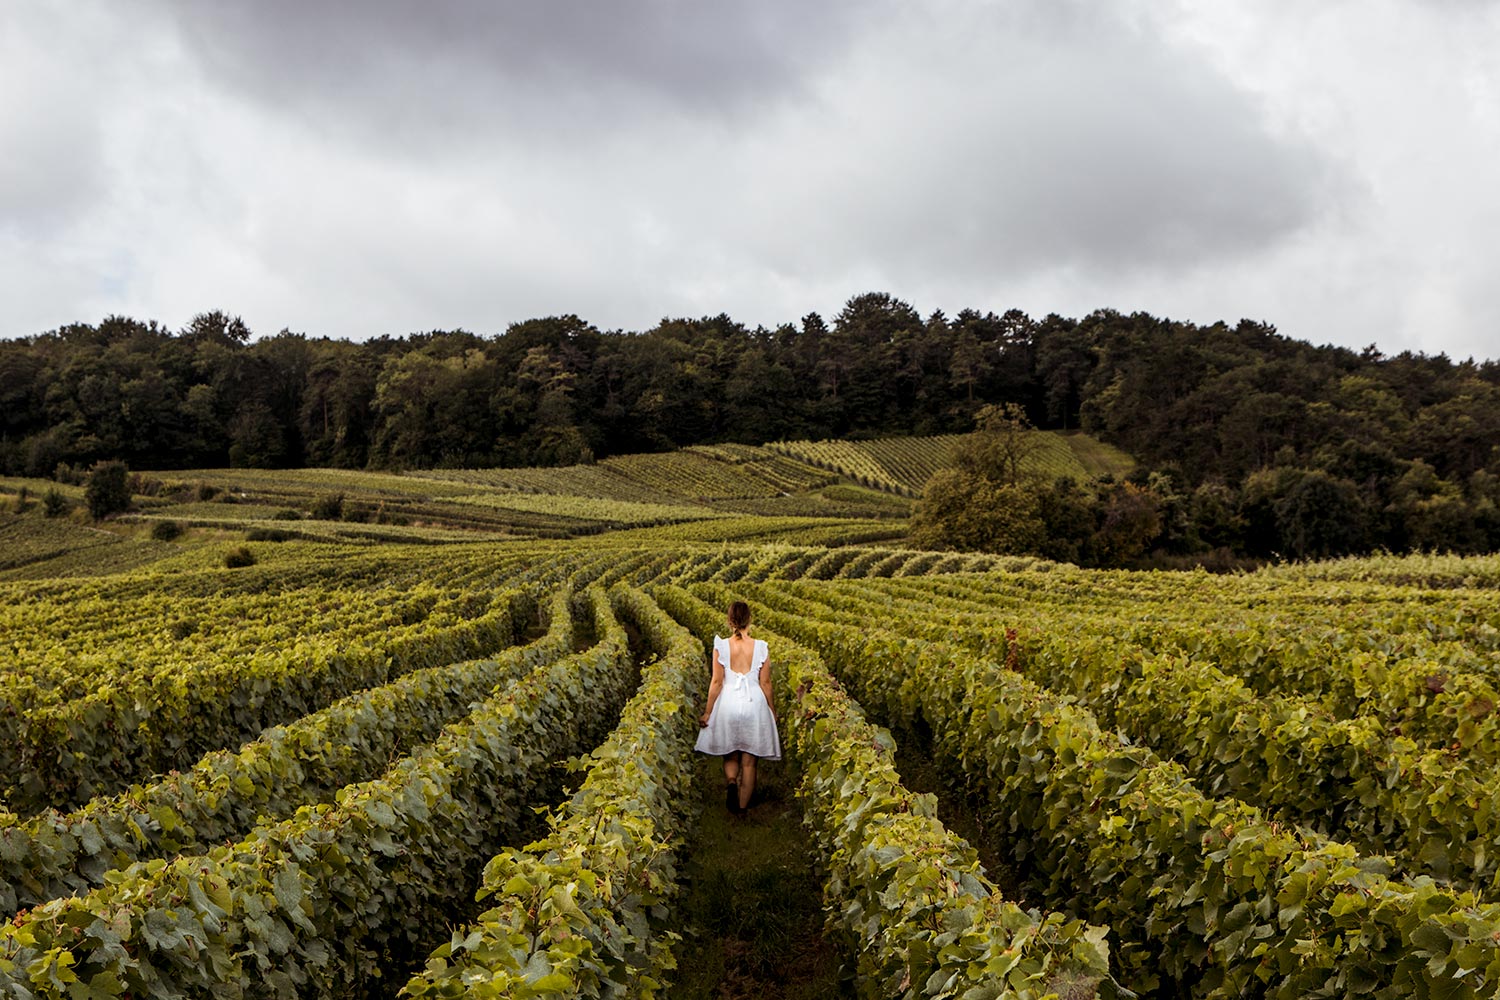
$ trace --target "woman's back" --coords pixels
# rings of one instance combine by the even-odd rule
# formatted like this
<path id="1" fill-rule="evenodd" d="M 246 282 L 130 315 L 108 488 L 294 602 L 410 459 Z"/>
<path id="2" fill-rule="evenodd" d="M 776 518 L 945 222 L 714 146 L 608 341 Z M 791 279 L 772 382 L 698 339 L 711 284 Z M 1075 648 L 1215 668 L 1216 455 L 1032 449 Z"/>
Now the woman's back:
<path id="1" fill-rule="evenodd" d="M 753 668 L 754 663 L 755 641 L 748 636 L 731 636 L 727 641 L 729 649 L 729 663 L 720 666 L 739 674 L 748 674 Z"/>

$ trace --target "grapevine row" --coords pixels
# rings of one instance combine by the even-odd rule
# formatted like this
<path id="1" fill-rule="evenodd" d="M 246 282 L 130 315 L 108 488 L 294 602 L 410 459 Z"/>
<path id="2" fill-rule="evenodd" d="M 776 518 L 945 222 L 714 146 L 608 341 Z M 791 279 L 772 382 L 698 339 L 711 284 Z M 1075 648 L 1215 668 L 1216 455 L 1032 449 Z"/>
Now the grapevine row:
<path id="1" fill-rule="evenodd" d="M 242 836 L 260 822 L 288 817 L 301 806 L 329 800 L 343 786 L 374 777 L 389 760 L 428 740 L 493 690 L 569 653 L 574 635 L 567 590 L 559 590 L 551 601 L 548 632 L 534 643 L 502 652 L 494 658 L 414 671 L 387 685 L 357 693 L 286 726 L 271 728 L 236 752 L 214 751 L 185 772 L 173 773 L 118 795 L 98 797 L 68 815 L 49 810 L 10 826 L 0 823 L 0 915 L 102 885 L 107 872 L 144 859 L 206 852 L 211 845 Z"/>
<path id="2" fill-rule="evenodd" d="M 475 994 L 497 998 L 553 994 L 579 997 L 654 996 L 670 963 L 670 945 L 677 935 L 664 930 L 663 907 L 677 891 L 676 866 L 686 824 L 692 810 L 693 738 L 706 680 L 700 644 L 667 617 L 640 591 L 617 589 L 610 592 L 616 613 L 634 623 L 658 659 L 644 670 L 640 686 L 605 743 L 590 755 L 590 766 L 580 789 L 548 818 L 549 835 L 524 850 L 507 849 L 490 860 L 484 872 L 479 898 L 493 898 L 494 905 L 430 956 L 423 971 L 407 982 L 403 996 L 432 997 Z"/>
<path id="3" fill-rule="evenodd" d="M 1280 663 L 1303 662 L 1307 670 L 1341 678 L 1338 691 L 1300 699 L 1289 707 L 1335 718 L 1369 717 L 1371 727 L 1392 729 L 1428 749 L 1446 749 L 1458 743 L 1471 760 L 1487 768 L 1500 765 L 1500 678 L 1470 665 L 1474 655 L 1463 649 L 1449 649 L 1442 659 L 1361 651 L 1339 653 L 1319 638 L 1284 629 L 1276 642 L 1262 645 L 1249 638 L 1262 633 L 1187 623 L 1166 627 L 1108 616 L 1056 612 L 1040 602 L 998 601 L 992 606 L 945 597 L 942 586 L 926 580 L 905 587 L 874 581 L 812 591 L 792 585 L 787 589 L 850 613 L 878 616 L 900 608 L 923 637 L 940 640 L 954 634 L 977 651 L 1004 659 L 1008 632 L 1016 631 L 1022 662 L 1058 646 L 1049 667 L 1064 684 L 1069 682 L 1073 644 L 1112 643 L 1108 651 L 1094 651 L 1099 658 L 1122 657 L 1133 647 L 1186 656 L 1208 668 L 1223 670 L 1242 683 L 1267 661 L 1262 652 L 1270 646 Z M 1284 686 L 1263 683 L 1255 688 L 1271 699 L 1286 701 L 1280 690 L 1300 691 L 1290 682 Z M 1120 680 L 1096 677 L 1093 686 L 1113 690 Z"/>
<path id="4" fill-rule="evenodd" d="M 830 926 L 855 956 L 860 993 L 865 997 L 982 996 L 1039 997 L 1058 994 L 1066 985 L 1113 988 L 1103 930 L 1053 914 L 1035 915 L 1005 900 L 983 873 L 973 848 L 939 823 L 931 796 L 915 796 L 903 786 L 893 763 L 894 745 L 889 733 L 867 723 L 859 707 L 829 675 L 815 652 L 772 634 L 773 669 L 777 670 L 777 714 L 785 741 L 803 771 L 798 793 L 825 872 Z M 657 601 L 696 635 L 708 636 L 722 625 L 721 612 L 678 588 L 662 587 L 654 591 Z"/>
<path id="5" fill-rule="evenodd" d="M 148 775 L 187 765 L 209 750 L 236 745 L 259 734 L 263 728 L 301 717 L 353 692 L 385 683 L 411 670 L 471 658 L 510 644 L 515 634 L 511 592 L 493 604 L 466 600 L 451 611 L 344 650 L 333 647 L 305 660 L 284 653 L 242 663 L 231 660 L 179 677 L 118 687 L 106 685 L 89 696 L 9 718 L 15 728 L 0 745 L 0 766 L 8 808 L 31 814 L 49 806 L 68 809 Z"/>
<path id="6" fill-rule="evenodd" d="M 910 724 L 920 717 L 932 728 L 936 760 L 976 795 L 989 817 L 1012 834 L 1050 900 L 1075 900 L 1088 917 L 1110 923 L 1122 939 L 1121 963 L 1148 989 L 1158 973 L 1209 997 L 1241 996 L 1249 989 L 1279 998 L 1384 989 L 1392 995 L 1491 996 L 1500 982 L 1500 907 L 1426 879 L 1396 880 L 1383 859 L 1360 856 L 1352 847 L 1278 826 L 1244 802 L 1206 799 L 1174 765 L 1099 728 L 1092 715 L 1016 673 L 978 659 L 966 650 L 766 610 L 764 621 L 822 649 L 840 675 L 885 716 Z"/>
<path id="7" fill-rule="evenodd" d="M 349 786 L 330 804 L 303 808 L 292 818 L 258 828 L 241 841 L 198 855 L 132 865 L 89 894 L 42 904 L 0 929 L 0 995 L 47 997 L 113 996 L 125 991 L 136 998 L 198 996 L 332 997 L 370 989 L 390 965 L 427 952 L 452 907 L 462 906 L 470 872 L 520 831 L 536 790 L 547 786 L 554 759 L 584 750 L 612 726 L 611 711 L 623 701 L 632 680 L 628 644 L 601 590 L 588 594 L 601 641 L 591 650 L 537 668 L 372 782 Z"/>
<path id="8" fill-rule="evenodd" d="M 959 628 L 925 617 L 911 626 L 915 635 L 940 638 L 950 631 L 968 651 L 996 662 L 1007 662 L 1049 686 L 1073 694 L 1111 726 L 1185 764 L 1194 780 L 1211 793 L 1231 795 L 1260 806 L 1281 817 L 1352 839 L 1363 850 L 1397 855 L 1408 868 L 1484 890 L 1493 890 L 1500 858 L 1500 797 L 1495 760 L 1482 752 L 1458 753 L 1454 747 L 1425 748 L 1408 737 L 1389 735 L 1385 721 L 1367 714 L 1340 721 L 1309 699 L 1256 695 L 1246 685 L 1209 664 L 1141 651 L 1090 624 L 1029 622 L 1024 637 L 1004 619 L 997 625 Z M 819 604 L 842 617 L 868 618 L 890 613 L 893 607 L 791 585 L 781 591 L 801 602 Z M 1493 746 L 1492 718 L 1465 720 L 1490 738 L 1477 749 Z M 787 607 L 780 593 L 771 602 Z M 893 609 L 911 613 L 903 601 Z"/>

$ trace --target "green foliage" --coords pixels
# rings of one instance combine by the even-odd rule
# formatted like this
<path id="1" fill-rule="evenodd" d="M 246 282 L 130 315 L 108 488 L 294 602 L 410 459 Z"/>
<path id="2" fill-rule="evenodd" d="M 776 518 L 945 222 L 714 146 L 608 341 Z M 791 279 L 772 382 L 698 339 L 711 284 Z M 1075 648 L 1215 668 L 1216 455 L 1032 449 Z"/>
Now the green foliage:
<path id="1" fill-rule="evenodd" d="M 499 901 L 430 956 L 425 969 L 407 983 L 402 996 L 534 997 L 659 996 L 671 959 L 666 905 L 676 893 L 677 854 L 691 807 L 693 739 L 705 682 L 701 644 L 672 622 L 638 591 L 616 590 L 610 596 L 618 611 L 635 624 L 658 659 L 644 670 L 640 686 L 608 740 L 585 759 L 589 769 L 579 790 L 548 817 L 549 835 L 523 850 L 507 849 L 486 864 L 479 896 Z"/>
<path id="2" fill-rule="evenodd" d="M 211 633 L 199 644 L 187 644 L 156 631 L 130 645 L 132 663 L 101 684 L 102 661 L 81 672 L 66 648 L 51 648 L 48 633 L 32 634 L 48 655 L 30 654 L 27 677 L 6 679 L 14 701 L 30 706 L 24 714 L 0 716 L 0 756 L 7 799 L 12 808 L 71 807 L 148 775 L 191 764 L 201 753 L 250 740 L 268 726 L 287 722 L 362 688 L 387 682 L 407 671 L 479 655 L 509 642 L 513 630 L 509 601 L 490 607 L 461 598 L 443 598 L 428 587 L 407 595 L 403 607 L 388 591 L 346 595 L 349 603 L 338 604 L 338 591 L 321 591 L 323 599 L 336 602 L 302 618 L 307 627 L 325 629 L 317 641 L 269 648 L 258 655 L 243 655 L 244 646 L 218 644 Z M 73 602 L 73 614 L 99 613 L 104 627 L 123 613 L 139 613 L 152 602 L 123 605 L 106 599 L 95 604 Z M 221 623 L 253 604 L 217 599 L 215 620 Z M 294 591 L 270 603 L 287 611 L 310 594 Z M 240 644 L 253 635 L 248 622 L 240 621 Z M 25 633 L 16 629 L 17 649 L 27 649 Z M 350 628 L 342 633 L 331 626 L 335 615 Z M 285 621 L 270 625 L 272 635 L 284 635 Z M 183 601 L 171 602 L 181 614 Z"/>
<path id="3" fill-rule="evenodd" d="M 1040 917 L 1004 900 L 985 876 L 972 847 L 945 829 L 936 817 L 933 797 L 912 795 L 901 783 L 893 763 L 894 745 L 889 733 L 867 723 L 858 705 L 830 677 L 815 653 L 760 629 L 771 644 L 776 679 L 777 711 L 784 740 L 800 760 L 804 775 L 798 794 L 827 876 L 829 926 L 856 957 L 857 984 L 862 997 L 947 997 L 1006 994 L 1021 997 L 1055 995 L 1059 981 L 1083 987 L 1080 996 L 1116 996 L 1103 931 L 1053 913 Z M 709 635 L 719 622 L 728 591 L 706 588 L 711 605 L 676 588 L 658 589 L 657 600 L 696 634 Z"/>
<path id="4" fill-rule="evenodd" d="M 1155 492 L 1127 482 L 1104 487 L 1100 492 L 1097 525 L 1090 541 L 1091 562 L 1096 565 L 1114 566 L 1127 565 L 1145 552 L 1158 537 L 1161 529 L 1160 508 L 1161 500 Z"/>
<path id="5" fill-rule="evenodd" d="M 1021 555 L 1035 554 L 1093 565 L 1126 565 L 1143 555 L 1161 534 L 1158 493 L 1126 483 L 1095 483 L 1081 490 L 1071 476 L 1058 477 L 1048 487 L 1037 474 L 1034 456 L 1039 443 L 1023 409 L 1015 404 L 982 406 L 976 417 L 976 431 L 955 448 L 953 466 L 935 473 L 928 481 L 913 519 L 911 539 L 916 546 Z"/>
<path id="6" fill-rule="evenodd" d="M 85 490 L 85 502 L 92 517 L 96 521 L 128 509 L 132 500 L 128 484 L 128 468 L 123 462 L 111 461 L 97 463 L 89 475 Z"/>
<path id="7" fill-rule="evenodd" d="M 1107 704 L 1110 718 L 1121 730 L 1180 761 L 1203 787 L 1262 806 L 1271 814 L 1347 838 L 1365 852 L 1395 856 L 1407 871 L 1420 872 L 1491 896 L 1500 874 L 1500 804 L 1494 784 L 1494 702 L 1468 701 L 1463 735 L 1472 743 L 1488 735 L 1487 745 L 1474 754 L 1461 753 L 1459 745 L 1433 750 L 1406 736 L 1390 736 L 1385 720 L 1368 714 L 1336 720 L 1314 699 L 1280 696 L 1258 697 L 1243 683 L 1208 664 L 1188 662 L 1177 656 L 1132 657 Z M 1081 663 L 1070 675 L 1070 687 L 1082 690 L 1084 702 L 1094 704 L 1087 678 L 1099 679 L 1100 672 Z"/>
<path id="8" fill-rule="evenodd" d="M 151 530 L 151 536 L 154 540 L 171 542 L 179 538 L 183 533 L 183 527 L 179 522 L 171 520 L 163 520 L 154 523 Z"/>
<path id="9" fill-rule="evenodd" d="M 66 513 L 69 508 L 68 501 L 61 492 L 54 488 L 49 488 L 43 496 L 44 515 L 49 518 L 56 518 Z"/>
<path id="10" fill-rule="evenodd" d="M 1015 403 L 981 406 L 975 418 L 975 431 L 956 448 L 955 457 L 957 468 L 971 475 L 999 484 L 1018 484 L 1030 477 L 1033 457 L 1040 445 L 1023 407 Z"/>
<path id="11" fill-rule="evenodd" d="M 224 566 L 231 569 L 248 567 L 255 565 L 257 561 L 255 556 L 249 548 L 244 546 L 240 546 L 229 550 L 225 553 L 223 561 Z"/>
<path id="12" fill-rule="evenodd" d="M 340 492 L 325 495 L 317 499 L 311 508 L 310 517 L 321 520 L 341 520 L 345 511 L 345 495 Z"/>
<path id="13" fill-rule="evenodd" d="M 759 609 L 758 620 L 818 644 L 865 703 L 908 723 L 920 715 L 933 729 L 940 764 L 968 786 L 1001 828 L 1031 837 L 1014 843 L 1028 854 L 1048 899 L 1077 899 L 1092 918 L 1108 922 L 1122 935 L 1121 962 L 1143 986 L 1156 974 L 1190 984 L 1202 995 L 1237 996 L 1250 987 L 1278 997 L 1304 996 L 1333 980 L 1466 997 L 1484 995 L 1500 969 L 1500 909 L 1471 894 L 1440 887 L 1429 879 L 1397 880 L 1385 859 L 1361 857 L 1352 847 L 1282 829 L 1242 802 L 1206 799 L 1187 781 L 1182 769 L 1099 729 L 1091 715 L 1021 676 L 961 649 Z M 760 598 L 790 607 L 796 599 L 757 590 Z"/>
<path id="14" fill-rule="evenodd" d="M 1042 548 L 1045 530 L 1035 492 L 1024 485 L 1000 482 L 969 472 L 955 469 L 937 473 L 929 482 L 912 522 L 911 540 L 918 547 L 938 549 L 953 548 L 1002 554 L 1024 554 L 1037 552 Z"/>
<path id="15" fill-rule="evenodd" d="M 601 642 L 592 649 L 540 667 L 490 697 L 432 742 L 397 762 L 380 779 L 347 787 L 332 804 L 309 808 L 207 854 L 146 862 L 118 873 L 86 896 L 43 903 L 0 930 L 0 985 L 38 997 L 70 997 L 82 988 L 113 996 L 126 989 L 135 997 L 211 995 L 335 997 L 378 989 L 383 965 L 393 956 L 430 949 L 447 914 L 467 896 L 467 879 L 441 876 L 464 871 L 501 848 L 520 828 L 535 793 L 547 794 L 552 759 L 580 752 L 607 730 L 633 679 L 628 645 L 601 591 L 589 596 Z"/>
<path id="16" fill-rule="evenodd" d="M 217 843 L 241 837 L 263 821 L 288 817 L 300 807 L 328 801 L 343 786 L 377 777 L 390 759 L 433 737 L 491 691 L 565 655 L 572 649 L 573 625 L 568 608 L 570 592 L 560 588 L 550 603 L 548 632 L 536 642 L 482 659 L 417 669 L 388 684 L 358 692 L 282 727 L 271 727 L 240 749 L 209 752 L 190 768 L 113 796 L 98 796 L 70 814 L 47 810 L 0 832 L 0 915 L 100 886 L 109 870 L 153 858 L 204 853 Z M 531 602 L 528 596 L 514 591 L 497 601 L 514 619 Z"/>
<path id="17" fill-rule="evenodd" d="M 1492 994 L 1496 963 L 1494 775 L 1500 766 L 1500 697 L 1492 667 L 1500 642 L 1495 559 L 1379 558 L 1234 576 L 1086 572 L 1029 559 L 886 548 L 674 542 L 662 526 L 655 539 L 410 548 L 294 545 L 264 548 L 256 568 L 224 572 L 219 545 L 177 552 L 159 570 L 100 580 L 0 585 L 0 624 L 11 655 L 0 675 L 12 713 L 0 714 L 0 774 L 15 776 L 0 814 L 0 901 L 27 910 L 0 933 L 0 993 L 178 995 L 359 995 L 384 989 L 404 962 L 473 975 L 495 968 L 594 995 L 665 992 L 680 819 L 692 722 L 682 718 L 703 682 L 702 651 L 632 589 L 588 598 L 584 628 L 565 636 L 569 588 L 599 581 L 649 588 L 700 635 L 716 624 L 729 589 L 755 603 L 758 629 L 771 640 L 782 728 L 825 886 L 830 932 L 867 995 L 965 996 L 1005 963 L 1037 993 L 1110 990 L 1099 932 L 1108 924 L 1113 965 L 1132 987 L 1207 995 Z M 1007 905 L 983 877 L 972 850 L 934 820 L 936 800 L 904 790 L 891 764 L 890 737 L 862 712 L 896 727 L 930 726 L 936 764 L 1013 857 L 1034 914 Z M 594 632 L 618 655 L 625 647 L 615 616 L 633 623 L 649 650 L 680 649 L 643 668 L 641 693 L 575 793 L 558 805 L 559 758 L 588 751 L 613 721 L 594 699 L 622 700 L 635 671 L 564 655 Z M 80 537 L 120 536 L 33 517 L 0 525 L 0 559 L 30 560 Z M 548 596 L 550 631 L 540 643 L 473 663 L 470 641 L 504 645 L 531 622 L 531 593 Z M 486 918 L 451 935 L 487 859 L 495 858 Z M 522 852 L 522 822 L 538 806 L 553 806 L 549 836 Z M 1188 495 L 1154 482 L 1164 525 Z M 1444 488 L 1413 476 L 1413 495 L 1426 500 Z M 713 607 L 668 584 L 691 584 Z"/>
<path id="18" fill-rule="evenodd" d="M 602 333 L 574 315 L 520 322 L 497 337 L 445 330 L 358 345 L 285 334 L 252 340 L 227 313 L 205 313 L 179 333 L 118 316 L 0 345 L 0 367 L 15 376 L 14 398 L 35 404 L 5 409 L 3 471 L 68 476 L 102 456 L 116 456 L 136 466 L 245 464 L 426 467 L 550 464 L 688 445 L 719 449 L 769 439 L 803 440 L 959 431 L 985 406 L 1019 405 L 1030 418 L 1070 431 L 1083 423 L 1103 438 L 1140 456 L 1152 470 L 1172 470 L 1185 494 L 1211 480 L 1238 491 L 1248 476 L 1277 465 L 1319 471 L 1354 487 L 1365 516 L 1353 541 L 1306 528 L 1295 498 L 1284 504 L 1285 537 L 1262 539 L 1264 552 L 1319 552 L 1323 545 L 1485 551 L 1500 544 L 1500 520 L 1475 475 L 1499 475 L 1500 396 L 1493 362 L 1456 364 L 1445 357 L 1383 356 L 1291 341 L 1260 322 L 1204 326 L 1103 309 L 1078 320 L 1052 315 L 1036 322 L 1015 309 L 1000 316 L 968 310 L 921 320 L 910 305 L 878 292 L 852 298 L 831 324 L 814 314 L 769 333 L 749 329 L 726 316 L 667 321 L 639 334 Z M 931 470 L 930 457 L 907 463 L 861 442 L 830 459 L 843 475 L 897 494 L 915 496 Z M 1070 468 L 1047 468 L 1046 479 L 1127 473 L 1118 457 L 1069 438 Z M 1401 483 L 1422 462 L 1447 487 L 1411 496 Z"/>

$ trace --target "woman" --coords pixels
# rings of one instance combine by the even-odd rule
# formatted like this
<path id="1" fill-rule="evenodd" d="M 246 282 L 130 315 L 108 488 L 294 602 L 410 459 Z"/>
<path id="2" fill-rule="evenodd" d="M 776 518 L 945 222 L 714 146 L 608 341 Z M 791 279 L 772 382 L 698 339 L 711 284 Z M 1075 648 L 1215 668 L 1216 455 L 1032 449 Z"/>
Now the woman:
<path id="1" fill-rule="evenodd" d="M 701 730 L 695 745 L 696 751 L 723 756 L 726 785 L 726 808 L 739 817 L 746 815 L 754 789 L 758 759 L 780 760 L 781 752 L 773 704 L 771 673 L 766 642 L 749 638 L 750 610 L 746 602 L 736 601 L 729 606 L 727 620 L 731 635 L 727 638 L 714 637 L 711 681 L 706 708 L 700 719 Z"/>

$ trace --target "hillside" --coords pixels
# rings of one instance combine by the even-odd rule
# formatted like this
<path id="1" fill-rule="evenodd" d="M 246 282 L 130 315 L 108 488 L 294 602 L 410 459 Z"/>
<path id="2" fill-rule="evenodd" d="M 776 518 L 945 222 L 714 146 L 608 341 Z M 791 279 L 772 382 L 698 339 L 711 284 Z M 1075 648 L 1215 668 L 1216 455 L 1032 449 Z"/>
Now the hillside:
<path id="1" fill-rule="evenodd" d="M 711 497 L 719 509 L 759 514 L 768 500 L 810 493 L 805 470 L 779 462 L 767 452 L 909 499 L 930 471 L 933 451 L 907 456 L 825 443 L 968 434 L 986 406 L 1013 406 L 1044 431 L 1083 431 L 1136 459 L 1163 531 L 1148 547 L 1182 559 L 1221 549 L 1243 559 L 1312 558 L 1382 551 L 1488 552 L 1500 548 L 1500 363 L 1313 345 L 1254 321 L 1202 324 L 1102 308 L 1082 318 L 957 310 L 926 316 L 886 293 L 857 294 L 834 316 L 752 329 L 726 315 L 664 320 L 652 329 L 602 331 L 574 314 L 524 320 L 492 334 L 440 330 L 357 343 L 290 333 L 258 338 L 227 313 L 203 313 L 180 332 L 118 315 L 0 344 L 0 474 L 46 478 L 79 476 L 102 460 L 121 460 L 134 469 L 352 469 L 389 469 L 452 481 L 447 469 L 508 470 L 481 485 L 651 504 L 661 502 L 657 481 L 704 474 L 687 498 Z M 575 534 L 602 518 L 587 508 L 571 521 L 446 511 L 443 522 Z M 1057 470 L 1108 471 L 1116 459 L 1080 440 Z M 681 456 L 694 447 L 721 454 L 726 466 L 699 468 Z M 730 487 L 713 480 L 737 459 L 753 474 Z M 547 473 L 520 470 L 573 465 L 565 490 Z M 827 516 L 842 500 L 837 496 L 811 500 L 812 516 Z"/>
<path id="2" fill-rule="evenodd" d="M 36 498 L 57 484 L 39 480 L 0 479 L 0 492 L 17 495 L 24 486 L 31 498 L 28 516 L 0 522 L 0 540 L 10 539 L 0 579 L 85 575 L 145 564 L 177 550 L 150 537 L 151 529 L 168 522 L 214 539 L 445 543 L 524 538 L 568 538 L 628 531 L 633 537 L 718 542 L 770 541 L 827 546 L 900 541 L 925 479 L 947 462 L 959 435 L 859 441 L 796 441 L 757 446 L 727 444 L 610 458 L 596 463 L 552 468 L 429 470 L 401 474 L 344 470 L 269 470 L 219 469 L 141 474 L 152 495 L 137 495 L 134 512 L 102 527 L 41 517 Z M 1132 467 L 1129 457 L 1080 433 L 1034 432 L 1040 443 L 1031 462 L 1043 476 L 1122 475 Z M 81 488 L 62 486 L 70 503 L 81 503 Z"/>

